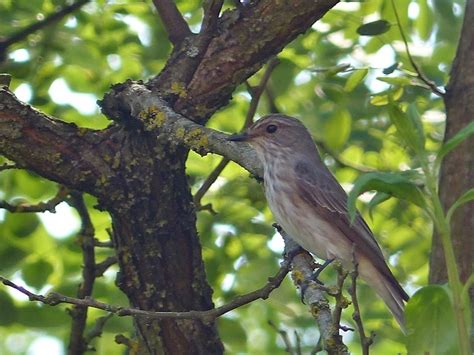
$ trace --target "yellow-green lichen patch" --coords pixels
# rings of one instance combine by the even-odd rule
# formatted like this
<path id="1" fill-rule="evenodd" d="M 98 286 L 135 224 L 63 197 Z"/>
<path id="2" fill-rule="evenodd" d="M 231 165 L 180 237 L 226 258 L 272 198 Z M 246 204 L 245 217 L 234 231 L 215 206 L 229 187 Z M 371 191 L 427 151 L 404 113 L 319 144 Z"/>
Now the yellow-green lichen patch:
<path id="1" fill-rule="evenodd" d="M 151 106 L 140 112 L 138 116 L 140 120 L 144 122 L 146 130 L 150 130 L 150 131 L 160 127 L 164 124 L 166 120 L 166 116 L 164 112 L 160 111 L 160 109 L 156 106 Z"/>
<path id="2" fill-rule="evenodd" d="M 297 285 L 301 284 L 304 280 L 304 276 L 303 273 L 297 270 L 293 270 L 291 274 L 293 280 L 296 285 Z"/>
<path id="3" fill-rule="evenodd" d="M 195 128 L 185 133 L 183 139 L 184 143 L 200 154 L 207 154 L 209 150 L 209 143 L 208 138 L 205 132 L 200 128 Z"/>
<path id="4" fill-rule="evenodd" d="M 186 88 L 183 82 L 173 82 L 171 85 L 170 91 L 175 94 L 176 94 L 181 98 L 186 98 L 187 96 Z"/>

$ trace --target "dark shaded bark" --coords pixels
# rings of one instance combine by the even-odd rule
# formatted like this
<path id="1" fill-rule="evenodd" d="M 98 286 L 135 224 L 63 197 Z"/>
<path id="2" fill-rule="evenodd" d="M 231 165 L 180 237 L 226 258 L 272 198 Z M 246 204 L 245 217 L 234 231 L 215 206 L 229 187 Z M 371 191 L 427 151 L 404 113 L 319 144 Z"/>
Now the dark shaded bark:
<path id="1" fill-rule="evenodd" d="M 202 310 L 213 308 L 211 290 L 206 280 L 195 223 L 195 212 L 185 173 L 186 149 L 171 143 L 166 135 L 153 136 L 123 117 L 130 114 L 130 108 L 118 99 L 115 90 L 131 83 L 116 86 L 104 100 L 103 112 L 120 123 L 98 133 L 57 122 L 26 107 L 3 107 L 0 116 L 0 153 L 43 176 L 79 190 L 91 193 L 98 197 L 102 208 L 110 212 L 112 218 L 114 243 L 120 268 L 118 283 L 133 306 L 146 310 L 167 311 Z M 278 52 L 299 34 L 305 31 L 338 1 L 330 0 L 281 2 L 266 0 L 248 6 L 243 13 L 236 10 L 228 11 L 216 24 L 216 31 L 189 36 L 176 46 L 164 70 L 147 85 L 156 95 L 160 95 L 176 110 L 203 124 L 216 110 L 227 104 L 235 87 L 261 68 L 270 57 Z M 218 354 L 224 351 L 214 325 L 197 320 L 151 320 L 135 319 L 141 354 Z M 0 95 L 0 104 L 12 99 L 5 89 Z"/>
<path id="2" fill-rule="evenodd" d="M 445 97 L 445 104 L 447 113 L 445 138 L 446 142 L 474 119 L 474 26 L 472 26 L 474 19 L 474 1 L 468 0 L 466 4 L 465 16 L 460 39 Z M 466 190 L 474 187 L 474 137 L 471 136 L 446 156 L 441 167 L 440 178 L 440 197 L 446 211 Z M 451 224 L 453 244 L 461 279 L 464 283 L 473 271 L 474 249 L 474 202 L 471 201 L 458 209 L 453 215 Z M 429 277 L 430 283 L 443 283 L 447 281 L 447 272 L 441 243 L 439 236 L 434 234 L 430 262 L 430 273 Z M 474 288 L 470 288 L 471 305 L 474 305 Z"/>

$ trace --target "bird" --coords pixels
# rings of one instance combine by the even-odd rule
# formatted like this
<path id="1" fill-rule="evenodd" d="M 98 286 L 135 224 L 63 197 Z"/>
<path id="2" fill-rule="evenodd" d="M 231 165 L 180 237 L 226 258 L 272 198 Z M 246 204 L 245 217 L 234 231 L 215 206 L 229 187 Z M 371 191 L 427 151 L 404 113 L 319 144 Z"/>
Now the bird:
<path id="1" fill-rule="evenodd" d="M 348 197 L 345 191 L 321 159 L 317 148 L 310 133 L 300 120 L 281 114 L 270 114 L 259 119 L 241 134 L 231 135 L 228 140 L 236 142 L 246 142 L 252 146 L 263 165 L 264 174 L 263 181 L 266 199 L 276 221 L 291 238 L 307 251 L 328 263 L 336 258 L 348 270 L 353 269 L 354 257 L 357 263 L 359 275 L 383 300 L 405 334 L 404 303 L 409 297 L 392 273 L 386 262 L 382 251 L 371 230 L 358 211 L 352 221 L 348 212 L 347 201 Z"/>

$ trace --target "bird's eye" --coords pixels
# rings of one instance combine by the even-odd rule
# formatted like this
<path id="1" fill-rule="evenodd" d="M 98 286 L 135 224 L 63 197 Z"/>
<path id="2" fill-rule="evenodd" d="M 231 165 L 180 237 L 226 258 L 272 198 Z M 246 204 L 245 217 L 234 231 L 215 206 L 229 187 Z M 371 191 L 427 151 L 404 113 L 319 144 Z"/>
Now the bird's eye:
<path id="1" fill-rule="evenodd" d="M 276 126 L 277 125 L 271 124 L 267 126 L 266 129 L 266 130 L 268 133 L 272 133 L 276 132 L 278 127 Z"/>

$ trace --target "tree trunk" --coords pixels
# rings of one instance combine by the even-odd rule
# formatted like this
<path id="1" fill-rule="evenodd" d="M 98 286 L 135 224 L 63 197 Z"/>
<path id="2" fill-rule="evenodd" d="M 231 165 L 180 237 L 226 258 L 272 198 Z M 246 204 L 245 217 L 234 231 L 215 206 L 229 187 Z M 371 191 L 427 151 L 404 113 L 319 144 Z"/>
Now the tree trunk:
<path id="1" fill-rule="evenodd" d="M 474 119 L 474 28 L 473 24 L 474 18 L 474 0 L 467 0 L 465 16 L 460 39 L 449 82 L 444 100 L 447 114 L 446 121 L 445 142 L 451 138 Z M 440 178 L 440 197 L 446 210 L 467 190 L 474 187 L 474 138 L 471 136 L 446 156 L 441 167 Z M 465 282 L 473 272 L 474 248 L 474 200 L 457 209 L 453 216 L 451 224 L 452 230 L 452 238 L 461 280 Z M 439 236 L 434 234 L 430 262 L 430 273 L 429 277 L 430 283 L 445 283 L 447 279 L 447 272 L 441 242 Z M 474 305 L 474 288 L 470 288 L 471 305 Z"/>
<path id="2" fill-rule="evenodd" d="M 121 187 L 109 201 L 101 201 L 111 213 L 113 224 L 113 238 L 120 266 L 118 285 L 127 295 L 134 307 L 147 310 L 164 311 L 207 310 L 214 307 L 211 299 L 212 291 L 207 283 L 201 253 L 201 248 L 195 226 L 195 215 L 184 167 L 187 154 L 185 149 L 175 149 L 167 145 L 160 145 L 156 138 L 148 136 L 144 133 L 130 133 L 121 131 L 124 144 L 122 148 L 121 161 L 130 164 L 119 170 L 123 173 L 118 182 Z M 224 351 L 214 324 L 206 324 L 199 320 L 149 320 L 142 318 L 135 318 L 135 324 L 140 342 L 140 353 L 187 354 L 219 354 Z"/>

